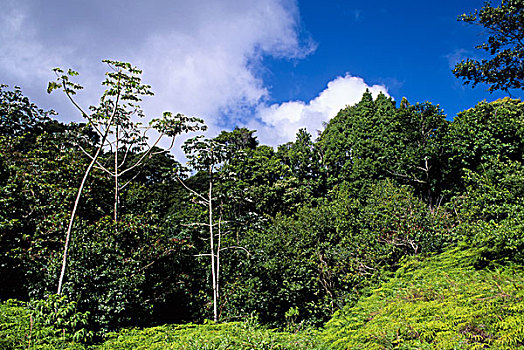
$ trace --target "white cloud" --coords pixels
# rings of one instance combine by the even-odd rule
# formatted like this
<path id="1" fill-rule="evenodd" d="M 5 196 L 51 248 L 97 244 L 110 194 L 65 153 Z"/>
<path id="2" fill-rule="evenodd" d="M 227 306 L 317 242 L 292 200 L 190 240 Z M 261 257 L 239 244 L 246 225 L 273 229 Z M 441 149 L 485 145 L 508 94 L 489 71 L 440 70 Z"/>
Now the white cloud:
<path id="1" fill-rule="evenodd" d="M 220 124 L 221 111 L 254 106 L 268 96 L 268 91 L 256 73 L 261 64 L 261 58 L 268 55 L 280 58 L 302 58 L 314 50 L 314 46 L 301 34 L 297 4 L 294 0 L 222 0 L 218 1 L 200 0 L 153 0 L 146 3 L 115 0 L 109 2 L 101 0 L 82 1 L 58 0 L 50 2 L 35 0 L 6 0 L 0 19 L 3 30 L 0 37 L 0 81 L 10 83 L 14 82 L 32 93 L 37 103 L 50 100 L 45 93 L 45 84 L 54 77 L 50 69 L 57 66 L 78 70 L 85 89 L 79 97 L 87 103 L 95 103 L 100 90 L 96 86 L 103 80 L 101 59 L 108 58 L 132 62 L 144 71 L 144 81 L 152 85 L 157 97 L 145 102 L 146 111 L 156 116 L 164 110 L 203 116 L 211 125 Z M 55 107 L 60 111 L 70 111 L 66 103 Z M 76 119 L 63 115 L 64 120 Z"/>
<path id="2" fill-rule="evenodd" d="M 259 74 L 264 68 L 262 59 L 267 56 L 283 59 L 300 59 L 315 51 L 315 45 L 301 27 L 296 0 L 151 0 L 146 3 L 123 0 L 106 1 L 102 0 L 81 1 L 59 0 L 44 2 L 37 0 L 5 0 L 0 20 L 0 82 L 20 85 L 36 104 L 43 108 L 56 108 L 63 121 L 80 120 L 79 113 L 75 111 L 65 97 L 57 93 L 50 96 L 45 93 L 46 82 L 54 79 L 51 67 L 72 68 L 80 72 L 79 82 L 86 87 L 77 97 L 84 107 L 97 103 L 105 67 L 99 62 L 105 58 L 132 62 L 144 71 L 143 81 L 151 85 L 156 95 L 144 101 L 143 106 L 148 117 L 157 117 L 166 110 L 204 118 L 212 136 L 231 123 L 225 118 L 236 118 L 247 110 L 247 116 L 243 115 L 247 127 L 257 129 L 261 143 L 275 145 L 293 140 L 298 129 L 305 126 L 312 135 L 345 105 L 357 102 L 367 87 L 375 93 L 387 90 L 382 86 L 369 86 L 361 79 L 347 75 L 334 80 L 313 100 L 308 102 L 294 101 L 269 106 L 270 92 Z"/>
<path id="3" fill-rule="evenodd" d="M 145 77 L 153 86 L 158 98 L 173 110 L 204 117 L 212 129 L 217 129 L 222 122 L 220 118 L 224 111 L 236 111 L 247 107 L 252 108 L 268 97 L 269 93 L 263 82 L 256 74 L 264 55 L 286 58 L 300 58 L 310 53 L 314 46 L 307 44 L 302 45 L 299 37 L 296 7 L 276 0 L 264 1 L 221 1 L 220 6 L 215 2 L 208 2 L 214 5 L 206 9 L 196 17 L 199 24 L 197 30 L 189 31 L 184 28 L 178 28 L 155 34 L 146 40 L 136 54 L 136 62 L 142 67 L 150 67 L 154 69 L 144 69 Z"/>
<path id="4" fill-rule="evenodd" d="M 367 88 L 375 97 L 381 92 L 387 95 L 387 90 L 385 86 L 379 85 L 370 86 L 361 78 L 347 74 L 329 82 L 326 88 L 315 98 L 309 102 L 297 101 L 285 102 L 281 104 L 274 104 L 269 106 L 261 105 L 257 111 L 257 118 L 247 124 L 248 128 L 256 129 L 258 137 L 261 143 L 275 146 L 295 139 L 295 135 L 300 128 L 306 128 L 309 133 L 316 137 L 318 132 L 323 129 L 323 122 L 327 122 L 339 112 L 342 108 L 359 102 Z"/>

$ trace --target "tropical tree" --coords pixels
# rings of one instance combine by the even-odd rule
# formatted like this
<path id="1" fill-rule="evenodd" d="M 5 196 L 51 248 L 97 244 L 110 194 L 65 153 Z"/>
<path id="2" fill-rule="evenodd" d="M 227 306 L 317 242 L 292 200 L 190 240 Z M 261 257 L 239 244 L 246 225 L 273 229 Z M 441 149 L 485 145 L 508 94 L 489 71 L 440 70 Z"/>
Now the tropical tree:
<path id="1" fill-rule="evenodd" d="M 26 149 L 32 145 L 36 137 L 42 130 L 43 125 L 50 121 L 50 116 L 54 115 L 55 111 L 45 111 L 37 107 L 34 103 L 30 102 L 29 98 L 23 95 L 22 90 L 16 86 L 11 91 L 6 84 L 0 84 L 0 136 L 6 137 L 17 144 L 17 150 Z"/>
<path id="2" fill-rule="evenodd" d="M 387 155 L 384 161 L 387 166 L 387 172 L 392 175 L 395 180 L 412 186 L 416 191 L 417 195 L 427 203 L 432 210 L 439 205 L 443 198 L 442 193 L 445 186 L 444 174 L 446 163 L 443 140 L 447 132 L 449 123 L 440 107 L 429 102 L 419 103 L 412 105 L 404 98 L 395 112 L 395 117 L 390 121 L 389 130 L 391 143 L 386 148 Z"/>
<path id="3" fill-rule="evenodd" d="M 372 180 L 382 179 L 388 176 L 388 151 L 395 140 L 392 131 L 394 125 L 395 109 L 395 102 L 383 94 L 379 94 L 375 100 L 368 90 L 363 95 L 361 101 L 340 111 L 327 125 L 319 140 L 320 147 L 322 151 L 322 162 L 325 168 L 328 185 L 332 186 L 345 181 L 351 182 L 357 192 L 367 188 Z"/>
<path id="4" fill-rule="evenodd" d="M 75 124 L 65 125 L 49 121 L 38 128 L 19 137 L 0 137 L 0 154 L 4 161 L 7 179 L 0 187 L 1 196 L 0 223 L 0 243 L 2 254 L 8 263 L 2 264 L 2 275 L 11 282 L 4 284 L 19 298 L 25 298 L 42 287 L 42 276 L 48 273 L 51 262 L 60 249 L 63 233 L 67 227 L 70 211 L 70 203 L 74 200 L 79 181 L 88 162 L 77 148 L 73 146 L 71 139 L 84 143 L 85 129 Z M 111 188 L 109 182 L 97 171 L 92 173 L 90 179 L 84 188 L 83 199 L 76 219 L 93 221 L 108 213 L 109 207 L 104 201 L 104 193 Z M 19 271 L 12 274 L 7 271 Z M 83 147 L 89 147 L 87 142 Z"/>
<path id="5" fill-rule="evenodd" d="M 524 89 L 524 67 L 523 63 L 524 53 L 524 0 L 502 0 L 498 6 L 494 6 L 488 1 L 480 10 L 476 10 L 472 13 L 459 16 L 458 20 L 467 23 L 480 25 L 484 27 L 488 35 L 486 42 L 480 44 L 475 47 L 491 56 L 489 59 L 465 59 L 456 65 L 453 71 L 456 77 L 461 78 L 466 85 L 471 83 L 473 87 L 480 83 L 488 84 L 490 93 L 496 90 Z"/>
<path id="6" fill-rule="evenodd" d="M 112 60 L 103 60 L 110 68 L 103 83 L 106 88 L 100 99 L 99 106 L 89 106 L 89 114 L 72 98 L 82 86 L 69 79 L 79 74 L 70 69 L 66 72 L 59 68 L 53 69 L 57 76 L 57 81 L 49 83 L 48 92 L 58 89 L 62 89 L 69 99 L 100 137 L 98 144 L 92 153 L 78 145 L 82 151 L 90 160 L 78 189 L 66 235 L 66 240 L 64 246 L 63 261 L 59 279 L 57 293 L 61 293 L 67 261 L 67 253 L 69 246 L 71 233 L 76 213 L 86 181 L 92 169 L 96 166 L 110 175 L 114 180 L 114 221 L 117 222 L 119 191 L 129 183 L 120 184 L 120 176 L 142 165 L 149 157 L 163 136 L 170 137 L 172 145 L 176 136 L 184 132 L 198 130 L 202 128 L 200 119 L 184 116 L 180 114 L 174 115 L 170 112 L 164 112 L 161 119 L 152 119 L 147 127 L 141 130 L 141 123 L 133 121 L 133 117 L 143 118 L 145 116 L 139 104 L 143 96 L 153 95 L 149 85 L 142 84 L 140 76 L 142 72 L 131 64 Z M 112 170 L 100 162 L 100 157 L 104 150 L 111 152 L 113 156 L 113 166 Z M 142 153 L 132 164 L 125 164 L 129 153 Z M 158 133 L 157 138 L 150 143 L 147 136 L 147 132 L 154 128 Z"/>
<path id="7" fill-rule="evenodd" d="M 75 124 L 66 125 L 49 118 L 54 112 L 41 110 L 25 96 L 18 87 L 10 90 L 3 84 L 0 88 L 0 173 L 0 256 L 1 275 L 5 277 L 6 282 L 0 289 L 0 296 L 24 298 L 33 293 L 55 251 L 63 231 L 69 209 L 66 205 L 74 199 L 74 188 L 78 186 L 75 182 L 86 165 L 78 150 L 73 148 L 72 139 L 88 148 L 96 138 L 83 125 Z M 87 187 L 86 200 L 82 208 L 84 218 L 90 220 L 104 206 L 89 185 Z M 100 185 L 95 175 L 91 181 Z"/>
<path id="8" fill-rule="evenodd" d="M 215 192 L 216 182 L 218 178 L 216 174 L 222 164 L 225 160 L 226 149 L 225 145 L 212 139 L 207 139 L 202 136 L 198 136 L 186 141 L 183 147 L 188 159 L 188 162 L 194 170 L 199 171 L 206 174 L 208 187 L 204 194 L 200 193 L 196 190 L 187 186 L 185 182 L 179 177 L 179 181 L 191 194 L 195 203 L 204 206 L 207 216 L 206 222 L 193 222 L 188 226 L 205 227 L 208 233 L 208 252 L 196 255 L 199 257 L 210 257 L 211 280 L 213 307 L 213 317 L 214 321 L 218 321 L 219 316 L 218 309 L 220 294 L 221 251 L 234 248 L 243 249 L 237 246 L 231 247 L 223 247 L 223 241 L 224 223 L 222 215 L 222 206 L 218 203 L 218 214 L 216 203 L 220 199 Z"/>
<path id="9" fill-rule="evenodd" d="M 503 161 L 523 161 L 524 147 L 524 127 L 522 123 L 524 112 L 524 104 L 519 100 L 506 98 L 489 103 L 484 101 L 479 103 L 474 107 L 460 113 L 450 125 L 449 130 L 445 138 L 446 152 L 450 162 L 450 178 L 459 181 L 464 175 L 464 169 L 476 171 L 481 169 L 484 163 L 493 158 Z"/>

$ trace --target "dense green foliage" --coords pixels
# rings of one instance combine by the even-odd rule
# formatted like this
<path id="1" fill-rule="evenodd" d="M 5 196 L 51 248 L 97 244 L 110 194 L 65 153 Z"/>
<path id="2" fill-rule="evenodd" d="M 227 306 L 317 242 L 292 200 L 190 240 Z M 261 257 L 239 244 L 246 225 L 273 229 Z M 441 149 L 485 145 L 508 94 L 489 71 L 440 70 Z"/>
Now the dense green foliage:
<path id="1" fill-rule="evenodd" d="M 183 325 L 162 326 L 143 330 L 125 330 L 115 334 L 109 334 L 107 342 L 96 348 L 103 349 L 192 349 L 196 350 L 207 349 L 269 349 L 326 349 L 313 331 L 297 333 L 289 333 L 266 329 L 249 322 L 234 322 L 218 324 L 211 323 L 200 325 L 189 324 Z"/>
<path id="2" fill-rule="evenodd" d="M 255 313 L 262 322 L 280 326 L 320 325 L 345 304 L 356 302 L 365 290 L 387 277 L 405 256 L 442 252 L 445 247 L 463 241 L 484 249 L 478 266 L 494 261 L 522 261 L 522 155 L 524 147 L 523 103 L 508 99 L 481 104 L 460 114 L 452 123 L 447 122 L 438 108 L 430 104 L 411 105 L 404 100 L 398 108 L 392 100 L 380 94 L 375 100 L 366 92 L 361 102 L 338 113 L 317 142 L 302 130 L 295 141 L 277 149 L 259 145 L 251 130 L 239 129 L 221 134 L 212 142 L 217 158 L 213 172 L 206 175 L 206 158 L 196 158 L 204 171 L 184 178 L 180 167 L 167 152 L 155 151 L 151 161 L 142 166 L 137 176 L 121 179 L 132 182 L 120 193 L 120 217 L 117 223 L 110 218 L 113 208 L 111 181 L 97 168 L 90 175 L 78 213 L 70 256 L 70 270 L 63 289 L 77 301 L 81 310 L 89 311 L 92 330 L 109 330 L 124 326 L 144 326 L 160 322 L 198 321 L 210 316 L 210 270 L 207 261 L 209 231 L 202 224 L 209 220 L 209 207 L 198 206 L 199 196 L 209 190 L 209 174 L 213 174 L 213 225 L 220 223 L 220 287 L 218 314 L 223 320 L 234 320 Z M 2 270 L 9 282 L 1 287 L 3 299 L 41 297 L 52 291 L 59 268 L 62 236 L 76 187 L 88 160 L 75 145 L 82 141 L 84 151 L 97 140 L 85 125 L 63 125 L 50 120 L 41 123 L 33 143 L 18 148 L 30 134 L 2 136 L 3 207 L 2 216 Z M 102 154 L 100 159 L 111 161 L 111 154 Z M 141 154 L 129 154 L 131 160 Z"/>
<path id="3" fill-rule="evenodd" d="M 86 314 L 74 313 L 74 303 L 64 302 L 63 297 L 59 299 L 54 298 L 52 302 L 39 301 L 36 308 L 11 300 L 0 305 L 0 349 L 9 349 L 99 349 L 224 349 L 323 349 L 327 348 L 317 336 L 318 332 L 313 330 L 309 330 L 298 333 L 283 332 L 262 327 L 253 319 L 248 322 L 237 322 L 216 324 L 211 322 L 202 324 L 168 325 L 142 329 L 124 329 L 118 332 L 109 333 L 104 336 L 104 341 L 98 345 L 85 345 L 88 335 L 83 328 L 76 328 L 84 322 Z M 58 306 L 57 312 L 52 313 L 45 308 Z"/>
<path id="4" fill-rule="evenodd" d="M 387 180 L 373 184 L 367 198 L 359 200 L 350 197 L 345 190 L 340 190 L 335 197 L 314 207 L 304 207 L 292 216 L 277 215 L 265 230 L 249 232 L 243 241 L 252 254 L 249 260 L 244 262 L 245 272 L 237 278 L 228 299 L 235 312 L 246 311 L 256 312 L 262 321 L 282 324 L 290 322 L 288 314 L 293 311 L 293 322 L 304 322 L 318 326 L 335 311 L 349 301 L 358 299 L 362 289 L 378 281 L 384 272 L 394 270 L 402 256 L 441 250 L 444 240 L 438 228 L 439 218 L 432 214 L 424 203 L 412 195 L 408 186 L 398 186 Z M 404 215 L 409 211 L 413 215 Z"/>
<path id="5" fill-rule="evenodd" d="M 479 270 L 474 267 L 481 253 L 478 249 L 462 247 L 427 259 L 411 258 L 404 262 L 393 278 L 383 283 L 368 296 L 361 298 L 357 304 L 338 311 L 322 332 L 308 330 L 292 333 L 266 329 L 251 321 L 216 324 L 212 323 L 161 326 L 143 329 L 129 329 L 107 334 L 101 345 L 89 346 L 90 349 L 317 349 L 472 349 L 482 348 L 501 349 L 524 349 L 524 306 L 522 302 L 524 287 L 524 272 L 521 266 L 513 266 Z M 52 300 L 35 302 L 33 306 L 26 307 L 12 301 L 0 305 L 1 310 L 0 327 L 4 349 L 26 349 L 30 341 L 35 349 L 86 349 L 85 341 L 89 334 L 81 327 L 85 322 L 85 314 L 74 313 L 74 303 Z M 58 306 L 60 311 L 53 313 L 49 308 Z"/>
<path id="6" fill-rule="evenodd" d="M 346 182 L 357 195 L 363 195 L 371 182 L 391 177 L 400 183 L 412 185 L 418 196 L 426 201 L 431 207 L 439 202 L 444 183 L 442 174 L 445 170 L 443 153 L 444 147 L 443 138 L 447 131 L 448 123 L 439 107 L 429 103 L 410 105 L 405 98 L 397 109 L 393 100 L 380 93 L 374 101 L 370 92 L 366 92 L 361 101 L 354 106 L 350 106 L 340 111 L 336 117 L 331 120 L 322 134 L 319 141 L 323 156 L 323 163 L 328 183 L 335 184 Z"/>

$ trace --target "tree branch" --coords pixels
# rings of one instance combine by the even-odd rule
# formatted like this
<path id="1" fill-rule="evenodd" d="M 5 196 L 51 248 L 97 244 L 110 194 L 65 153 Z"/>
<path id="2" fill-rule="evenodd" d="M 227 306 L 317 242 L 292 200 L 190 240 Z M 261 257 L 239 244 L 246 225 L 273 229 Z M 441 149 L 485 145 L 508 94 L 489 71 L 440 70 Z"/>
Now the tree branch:
<path id="1" fill-rule="evenodd" d="M 220 251 L 224 250 L 233 249 L 237 249 L 245 251 L 248 256 L 251 256 L 251 253 L 245 248 L 241 246 L 230 246 L 228 247 L 220 248 Z"/>

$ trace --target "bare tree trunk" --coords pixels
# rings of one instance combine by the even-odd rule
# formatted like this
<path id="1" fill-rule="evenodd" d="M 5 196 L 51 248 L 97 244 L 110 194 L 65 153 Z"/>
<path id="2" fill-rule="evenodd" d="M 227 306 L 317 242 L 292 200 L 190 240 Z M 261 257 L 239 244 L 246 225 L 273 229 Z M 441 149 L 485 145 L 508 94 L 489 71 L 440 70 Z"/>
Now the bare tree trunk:
<path id="1" fill-rule="evenodd" d="M 95 162 L 94 158 L 89 165 L 85 173 L 80 186 L 78 190 L 74 206 L 71 215 L 66 235 L 66 238 L 63 255 L 61 272 L 59 278 L 57 293 L 59 295 L 61 294 L 62 288 L 63 279 L 65 274 L 65 270 L 67 261 L 67 253 L 69 246 L 71 233 L 74 220 L 83 189 L 88 176 Z M 96 157 L 98 155 L 98 151 L 97 153 Z"/>
<path id="2" fill-rule="evenodd" d="M 64 247 L 62 263 L 61 271 L 58 284 L 57 294 L 60 295 L 62 291 L 62 287 L 67 261 L 67 254 L 70 242 L 70 238 L 75 216 L 77 211 L 80 199 L 87 179 L 101 152 L 107 136 L 109 128 L 108 128 L 105 133 L 103 138 L 99 146 L 88 167 L 85 172 L 79 188 L 77 194 L 74 205 L 71 215 L 66 235 L 66 241 Z M 110 123 L 112 120 L 114 115 L 110 119 Z"/>
<path id="3" fill-rule="evenodd" d="M 207 208 L 208 212 L 208 223 L 193 223 L 193 225 L 200 226 L 204 226 L 209 228 L 209 253 L 200 254 L 194 255 L 198 257 L 210 257 L 211 267 L 211 278 L 213 293 L 213 320 L 218 323 L 219 315 L 218 306 L 220 299 L 220 257 L 221 250 L 232 249 L 240 249 L 246 252 L 249 257 L 250 253 L 246 248 L 239 246 L 222 247 L 222 203 L 219 207 L 219 216 L 217 226 L 217 233 L 214 229 L 215 225 L 213 221 L 213 213 L 214 209 L 213 204 L 213 164 L 211 164 L 208 169 L 209 181 L 208 194 L 204 195 L 197 192 L 186 185 L 183 180 L 178 177 L 177 178 L 181 185 L 192 194 L 199 198 L 198 204 L 200 204 Z"/>
<path id="4" fill-rule="evenodd" d="M 67 263 L 67 255 L 70 242 L 71 233 L 75 217 L 83 190 L 88 177 L 100 154 L 103 148 L 110 130 L 109 126 L 110 126 L 114 119 L 116 115 L 117 107 L 119 101 L 120 95 L 118 94 L 115 102 L 115 106 L 109 119 L 107 123 L 107 127 L 100 142 L 100 144 L 97 150 L 84 174 L 82 181 L 78 190 L 73 209 L 71 215 L 66 234 L 66 241 L 64 247 L 61 270 L 58 283 L 57 294 L 61 296 L 62 290 L 63 280 L 65 275 L 65 271 Z M 68 93 L 68 97 L 71 98 Z"/>
<path id="5" fill-rule="evenodd" d="M 118 166 L 118 161 L 119 139 L 119 129 L 117 124 L 116 129 L 116 143 L 114 159 L 114 180 L 115 184 L 114 199 L 114 220 L 115 224 L 116 224 L 118 217 L 118 201 L 119 195 Z"/>
<path id="6" fill-rule="evenodd" d="M 217 310 L 217 295 L 218 293 L 217 288 L 216 267 L 214 243 L 213 220 L 212 190 L 213 186 L 211 177 L 212 175 L 212 165 L 210 165 L 209 172 L 210 179 L 209 183 L 208 200 L 209 223 L 210 241 L 211 270 L 212 277 L 213 299 L 213 313 L 215 323 L 218 319 Z"/>
<path id="7" fill-rule="evenodd" d="M 220 215 L 218 223 L 217 243 L 216 256 L 216 281 L 217 299 L 219 302 L 220 298 L 220 261 L 221 241 L 221 208 L 220 210 Z"/>

